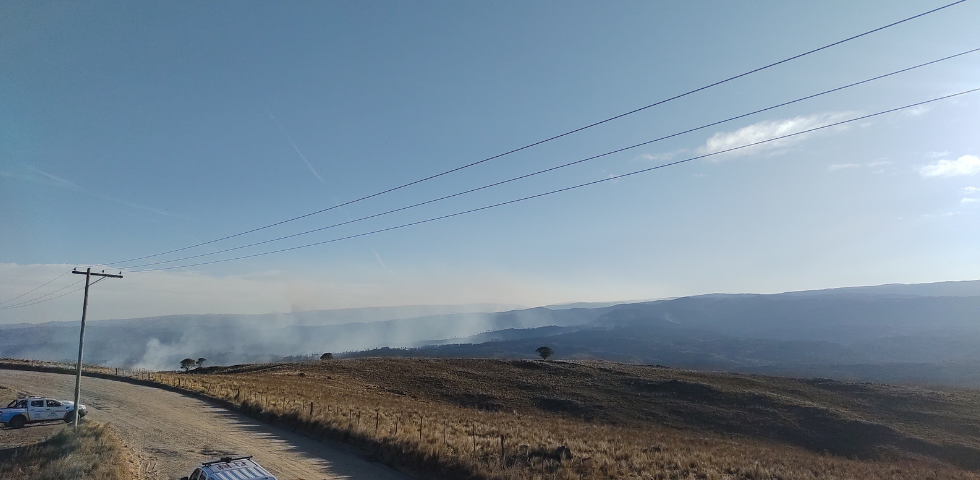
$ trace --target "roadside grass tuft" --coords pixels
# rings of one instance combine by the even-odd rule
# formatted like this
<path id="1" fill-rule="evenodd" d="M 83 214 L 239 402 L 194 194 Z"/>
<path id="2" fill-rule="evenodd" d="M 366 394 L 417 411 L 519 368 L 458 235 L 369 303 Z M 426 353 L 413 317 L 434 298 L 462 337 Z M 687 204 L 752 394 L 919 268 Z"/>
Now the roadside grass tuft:
<path id="1" fill-rule="evenodd" d="M 88 421 L 80 424 L 76 433 L 69 425 L 47 440 L 37 444 L 0 451 L 0 478 L 7 480 L 117 480 L 137 478 L 128 463 L 121 443 L 112 431 L 105 425 Z"/>

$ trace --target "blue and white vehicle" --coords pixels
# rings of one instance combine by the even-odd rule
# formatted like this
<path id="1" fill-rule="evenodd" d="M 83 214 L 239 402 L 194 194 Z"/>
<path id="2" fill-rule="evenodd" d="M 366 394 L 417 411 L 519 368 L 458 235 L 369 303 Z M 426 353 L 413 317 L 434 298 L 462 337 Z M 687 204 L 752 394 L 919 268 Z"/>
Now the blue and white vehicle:
<path id="1" fill-rule="evenodd" d="M 242 457 L 224 457 L 219 460 L 210 462 L 203 463 L 201 467 L 197 468 L 189 477 L 184 477 L 180 480 L 276 480 L 275 476 L 260 466 L 257 462 L 253 461 L 251 456 L 246 456 Z"/>
<path id="2" fill-rule="evenodd" d="M 67 422 L 73 421 L 75 409 L 74 402 L 57 400 L 49 398 L 33 396 L 12 401 L 6 408 L 0 409 L 0 422 L 12 428 L 21 428 L 30 423 L 61 420 Z M 85 405 L 80 405 L 78 410 L 80 418 L 84 417 L 87 413 Z"/>

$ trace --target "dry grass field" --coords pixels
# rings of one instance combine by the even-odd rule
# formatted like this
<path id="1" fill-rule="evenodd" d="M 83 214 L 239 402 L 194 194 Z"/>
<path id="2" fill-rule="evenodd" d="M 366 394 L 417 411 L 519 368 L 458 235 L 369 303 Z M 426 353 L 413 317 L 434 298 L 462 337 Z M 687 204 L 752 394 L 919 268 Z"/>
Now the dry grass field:
<path id="1" fill-rule="evenodd" d="M 83 422 L 76 433 L 68 426 L 61 427 L 60 431 L 43 442 L 22 447 L 0 450 L 0 478 L 7 480 L 125 480 L 136 478 L 132 465 L 127 461 L 122 444 L 115 435 L 107 426 L 90 422 Z"/>
<path id="2" fill-rule="evenodd" d="M 904 387 L 701 372 L 603 362 L 580 362 L 385 358 L 204 368 L 187 374 L 156 373 L 154 380 L 234 403 L 252 415 L 317 436 L 349 442 L 384 462 L 423 478 L 548 479 L 602 478 L 703 479 L 977 479 L 980 466 L 980 394 L 970 391 L 943 391 Z"/>
<path id="3" fill-rule="evenodd" d="M 0 406 L 4 407 L 11 401 L 17 398 L 17 392 L 12 389 L 6 387 L 0 384 Z"/>

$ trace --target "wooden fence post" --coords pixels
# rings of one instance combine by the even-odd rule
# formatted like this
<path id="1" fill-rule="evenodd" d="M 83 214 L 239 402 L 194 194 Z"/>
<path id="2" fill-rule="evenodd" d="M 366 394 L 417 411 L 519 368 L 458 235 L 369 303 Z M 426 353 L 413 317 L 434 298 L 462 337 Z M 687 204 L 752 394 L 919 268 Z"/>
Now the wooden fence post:
<path id="1" fill-rule="evenodd" d="M 422 441 L 423 427 L 424 416 L 420 415 L 420 424 L 419 435 L 419 439 L 420 443 Z"/>
<path id="2" fill-rule="evenodd" d="M 376 410 L 376 422 L 375 435 L 377 436 L 379 428 L 380 416 L 380 410 Z"/>
<path id="3" fill-rule="evenodd" d="M 312 420 L 313 416 L 314 406 L 314 402 L 311 401 L 310 404 L 310 414 L 309 414 Z"/>

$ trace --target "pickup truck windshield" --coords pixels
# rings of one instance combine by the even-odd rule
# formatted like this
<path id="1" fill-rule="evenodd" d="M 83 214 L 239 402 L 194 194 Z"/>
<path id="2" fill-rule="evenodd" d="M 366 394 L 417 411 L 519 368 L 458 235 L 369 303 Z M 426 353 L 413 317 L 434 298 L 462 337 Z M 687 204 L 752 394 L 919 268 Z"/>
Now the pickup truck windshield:
<path id="1" fill-rule="evenodd" d="M 8 404 L 6 408 L 26 408 L 26 401 L 22 400 L 14 400 Z"/>

